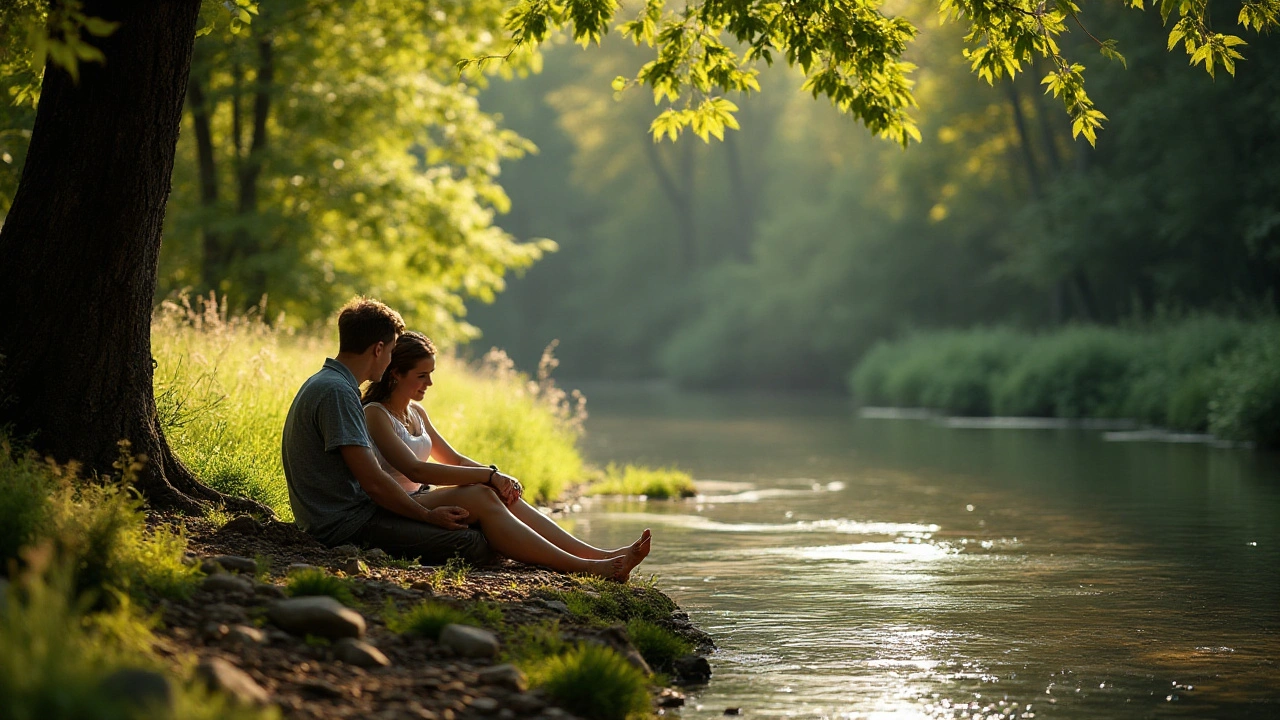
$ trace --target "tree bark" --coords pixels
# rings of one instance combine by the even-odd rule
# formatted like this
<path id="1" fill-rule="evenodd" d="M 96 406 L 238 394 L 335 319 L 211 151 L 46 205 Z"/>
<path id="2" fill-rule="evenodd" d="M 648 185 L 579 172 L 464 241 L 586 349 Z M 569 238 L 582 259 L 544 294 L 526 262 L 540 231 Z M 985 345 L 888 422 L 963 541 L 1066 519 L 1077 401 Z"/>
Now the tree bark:
<path id="1" fill-rule="evenodd" d="M 190 64 L 200 0 L 86 0 L 84 13 L 121 23 L 111 36 L 95 40 L 107 61 L 82 64 L 78 84 L 59 66 L 48 64 L 27 158 L 13 205 L 0 232 L 0 257 L 4 258 L 0 306 L 7 308 L 0 329 L 0 352 L 5 358 L 0 385 L 0 423 L 40 452 L 60 461 L 78 460 L 90 469 L 109 474 L 119 453 L 118 440 L 129 440 L 132 452 L 149 458 L 137 484 L 153 506 L 196 512 L 212 500 L 236 508 L 266 509 L 252 501 L 230 498 L 202 485 L 173 455 L 156 420 L 150 328 L 163 221 Z"/>

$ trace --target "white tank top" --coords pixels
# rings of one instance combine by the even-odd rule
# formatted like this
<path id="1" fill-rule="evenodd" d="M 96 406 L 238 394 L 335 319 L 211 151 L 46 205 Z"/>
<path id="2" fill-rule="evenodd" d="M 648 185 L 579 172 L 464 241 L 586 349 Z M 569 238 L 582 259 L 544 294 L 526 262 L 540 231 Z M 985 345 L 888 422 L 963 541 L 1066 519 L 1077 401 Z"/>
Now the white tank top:
<path id="1" fill-rule="evenodd" d="M 432 443 L 431 438 L 423 425 L 421 434 L 413 435 L 393 413 L 380 403 L 374 402 L 366 406 L 378 408 L 387 414 L 392 420 L 392 426 L 397 435 L 420 461 L 427 462 L 430 458 Z M 394 478 L 406 491 L 411 493 L 423 488 L 424 486 L 408 478 L 391 465 L 374 442 L 373 451 L 381 468 Z M 417 413 L 410 408 L 409 412 L 416 417 Z M 421 424 L 421 417 L 417 419 Z"/>

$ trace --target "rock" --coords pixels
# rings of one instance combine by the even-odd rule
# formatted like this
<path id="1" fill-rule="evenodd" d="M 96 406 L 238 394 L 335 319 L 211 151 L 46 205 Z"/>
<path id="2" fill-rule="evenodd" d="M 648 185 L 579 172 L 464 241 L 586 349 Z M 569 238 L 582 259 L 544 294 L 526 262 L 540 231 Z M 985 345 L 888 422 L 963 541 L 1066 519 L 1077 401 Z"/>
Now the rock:
<path id="1" fill-rule="evenodd" d="M 314 596 L 279 600 L 271 604 L 268 611 L 269 619 L 280 627 L 296 635 L 310 634 L 331 639 L 346 637 L 361 638 L 365 631 L 365 620 L 361 615 L 328 596 Z"/>
<path id="2" fill-rule="evenodd" d="M 227 534 L 235 534 L 255 536 L 261 533 L 263 529 L 262 524 L 252 517 L 247 515 L 243 515 L 235 518 L 228 522 L 219 529 L 216 534 L 222 535 Z"/>
<path id="3" fill-rule="evenodd" d="M 479 670 L 477 674 L 479 683 L 483 685 L 493 685 L 517 692 L 524 692 L 527 688 L 527 678 L 521 670 L 512 664 L 501 664 Z"/>
<path id="4" fill-rule="evenodd" d="M 377 648 L 369 643 L 348 637 L 340 640 L 334 646 L 335 657 L 342 662 L 359 667 L 370 667 L 387 666 L 391 664 L 389 659 Z"/>
<path id="5" fill-rule="evenodd" d="M 282 587 L 269 583 L 254 583 L 254 594 L 258 596 L 277 599 L 288 598 L 287 592 Z"/>
<path id="6" fill-rule="evenodd" d="M 356 546 L 351 544 L 345 544 L 333 548 L 333 551 L 345 557 L 358 557 L 360 553 L 360 549 Z"/>
<path id="7" fill-rule="evenodd" d="M 476 711 L 482 714 L 491 714 L 495 712 L 499 709 L 499 704 L 497 700 L 487 697 L 479 697 L 471 702 L 471 708 Z"/>
<path id="8" fill-rule="evenodd" d="M 497 716 L 500 720 L 514 720 L 517 716 L 513 710 L 509 708 L 503 708 L 498 711 Z"/>
<path id="9" fill-rule="evenodd" d="M 224 574 L 213 574 L 203 580 L 200 589 L 212 592 L 223 593 L 236 593 L 251 594 L 254 588 L 251 580 L 239 576 Z"/>
<path id="10" fill-rule="evenodd" d="M 554 600 L 542 600 L 540 604 L 542 607 L 568 615 L 573 613 L 564 601 Z"/>
<path id="11" fill-rule="evenodd" d="M 365 553 L 365 556 L 368 560 L 380 562 L 387 559 L 388 555 L 385 551 L 379 548 L 372 548 Z"/>
<path id="12" fill-rule="evenodd" d="M 342 564 L 341 568 L 343 572 L 350 576 L 360 576 L 368 574 L 369 570 L 369 566 L 362 560 L 358 558 L 351 558 Z"/>
<path id="13" fill-rule="evenodd" d="M 195 677 L 212 690 L 224 692 L 237 702 L 247 705 L 266 705 L 270 698 L 268 693 L 246 673 L 227 661 L 220 658 L 207 658 L 199 663 L 195 670 Z"/>
<path id="14" fill-rule="evenodd" d="M 131 668 L 122 668 L 111 673 L 102 679 L 99 684 L 103 694 L 109 698 L 126 702 L 135 707 L 167 711 L 156 716 L 167 716 L 172 708 L 174 697 L 172 684 L 166 676 L 155 671 Z"/>
<path id="15" fill-rule="evenodd" d="M 520 693 L 522 694 L 512 695 L 507 702 L 508 706 L 518 714 L 524 716 L 534 715 L 546 706 L 545 700 L 538 693 Z"/>
<path id="16" fill-rule="evenodd" d="M 743 715 L 741 708 L 735 707 L 725 708 L 723 714 L 727 716 L 730 715 Z"/>
<path id="17" fill-rule="evenodd" d="M 686 699 L 682 693 L 671 688 L 663 688 L 659 693 L 657 697 L 657 703 L 659 707 L 668 708 L 684 706 Z"/>
<path id="18" fill-rule="evenodd" d="M 220 555 L 207 558 L 229 571 L 251 575 L 257 574 L 258 569 L 258 565 L 256 561 L 252 559 L 238 556 L 228 555 Z"/>
<path id="19" fill-rule="evenodd" d="M 688 654 L 675 660 L 673 666 L 678 679 L 677 684 L 684 685 L 698 685 L 707 683 L 711 676 L 711 669 L 708 661 L 704 657 L 694 654 Z"/>
<path id="20" fill-rule="evenodd" d="M 228 630 L 226 636 L 229 641 L 239 644 L 252 645 L 259 645 L 267 642 L 267 634 L 262 630 L 251 626 L 243 625 L 235 625 Z"/>
<path id="21" fill-rule="evenodd" d="M 229 627 L 225 624 L 214 621 L 210 621 L 203 626 L 201 632 L 201 636 L 208 641 L 218 641 L 225 637 L 229 634 Z"/>
<path id="22" fill-rule="evenodd" d="M 292 563 L 287 568 L 286 575 L 301 571 L 316 570 L 320 569 L 317 566 L 305 563 Z"/>
<path id="23" fill-rule="evenodd" d="M 451 649 L 461 657 L 491 658 L 497 655 L 499 648 L 497 637 L 491 632 L 483 629 L 465 625 L 449 624 L 442 630 L 439 639 L 440 644 Z"/>

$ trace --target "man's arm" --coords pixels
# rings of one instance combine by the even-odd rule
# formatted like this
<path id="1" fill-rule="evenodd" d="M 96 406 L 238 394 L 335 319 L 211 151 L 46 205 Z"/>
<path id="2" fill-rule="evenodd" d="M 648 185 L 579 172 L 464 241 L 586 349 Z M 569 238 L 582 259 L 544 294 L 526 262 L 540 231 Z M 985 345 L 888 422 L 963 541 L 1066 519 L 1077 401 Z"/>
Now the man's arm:
<path id="1" fill-rule="evenodd" d="M 467 510 L 454 506 L 444 506 L 429 511 L 411 498 L 392 477 L 382 470 L 369 447 L 344 445 L 339 448 L 343 459 L 364 491 L 381 507 L 402 516 L 448 529 L 463 529 L 467 526 L 461 523 L 468 515 Z"/>

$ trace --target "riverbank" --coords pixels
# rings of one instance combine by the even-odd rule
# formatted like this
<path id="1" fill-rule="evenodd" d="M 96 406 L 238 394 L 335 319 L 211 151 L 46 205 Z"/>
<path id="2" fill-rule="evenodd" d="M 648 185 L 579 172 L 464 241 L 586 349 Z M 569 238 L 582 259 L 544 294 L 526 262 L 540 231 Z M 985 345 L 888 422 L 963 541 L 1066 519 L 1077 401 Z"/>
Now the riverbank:
<path id="1" fill-rule="evenodd" d="M 922 332 L 874 347 L 850 373 L 850 387 L 861 405 L 927 409 L 945 415 L 965 417 L 1055 418 L 1067 420 L 1126 420 L 1144 428 L 1162 428 L 1179 433 L 1210 434 L 1223 441 L 1252 443 L 1261 448 L 1280 448 L 1280 324 L 1273 320 L 1249 321 L 1207 316 L 1176 322 L 1128 328 L 1077 326 L 1036 334 L 1004 328 Z"/>

